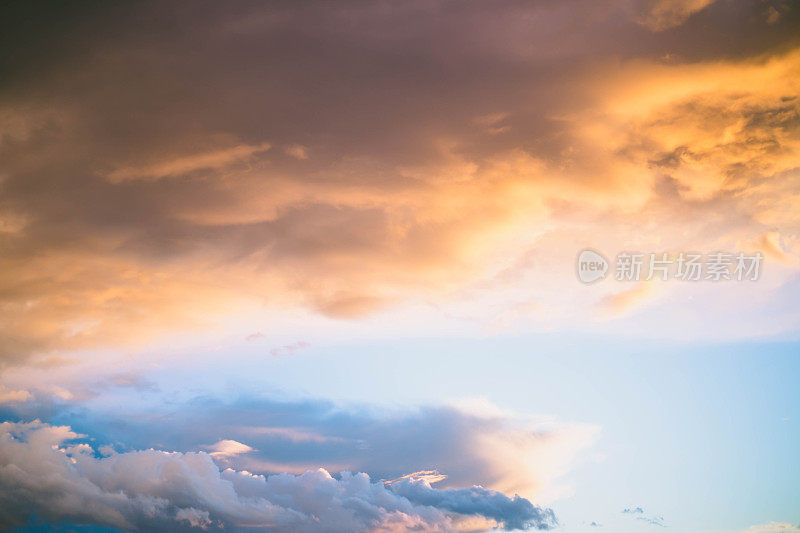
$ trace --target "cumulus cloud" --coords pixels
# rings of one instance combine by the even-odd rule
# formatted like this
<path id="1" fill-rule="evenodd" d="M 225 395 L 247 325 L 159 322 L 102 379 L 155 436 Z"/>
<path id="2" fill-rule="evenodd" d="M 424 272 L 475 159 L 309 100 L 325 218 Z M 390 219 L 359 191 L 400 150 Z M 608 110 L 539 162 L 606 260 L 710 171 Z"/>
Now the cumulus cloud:
<path id="1" fill-rule="evenodd" d="M 203 452 L 167 452 L 151 449 L 101 455 L 87 443 L 75 441 L 84 438 L 66 426 L 55 426 L 37 421 L 28 423 L 0 423 L 0 527 L 23 526 L 32 514 L 55 522 L 66 521 L 145 531 L 176 531 L 200 528 L 204 529 L 292 531 L 392 531 L 411 529 L 426 531 L 476 530 L 494 526 L 523 529 L 549 529 L 556 524 L 552 511 L 536 507 L 526 500 L 479 487 L 438 490 L 424 480 L 407 480 L 388 486 L 371 480 L 368 475 L 343 472 L 337 479 L 321 468 L 298 475 L 283 474 L 264 476 L 230 469 L 220 470 L 209 455 Z"/>
<path id="2" fill-rule="evenodd" d="M 547 529 L 556 523 L 555 516 L 552 510 L 539 510 L 527 500 L 516 495 L 511 499 L 499 492 L 487 490 L 477 486 L 470 489 L 454 489 L 436 490 L 431 487 L 427 478 L 412 478 L 402 480 L 391 485 L 393 491 L 413 502 L 439 508 L 443 508 L 461 514 L 470 514 L 479 509 L 479 514 L 492 519 L 508 529 Z"/>

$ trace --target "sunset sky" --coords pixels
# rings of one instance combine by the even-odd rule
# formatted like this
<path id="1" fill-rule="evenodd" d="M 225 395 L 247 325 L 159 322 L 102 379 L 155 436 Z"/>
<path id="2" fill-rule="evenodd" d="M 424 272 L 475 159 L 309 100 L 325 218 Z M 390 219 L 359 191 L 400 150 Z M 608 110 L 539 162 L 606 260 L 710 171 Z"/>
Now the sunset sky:
<path id="1" fill-rule="evenodd" d="M 0 529 L 16 531 L 212 531 L 341 532 L 548 530 L 561 532 L 800 533 L 800 5 L 790 0 L 202 1 L 154 2 L 6 2 L 0 9 Z M 711 279 L 714 254 L 760 259 L 750 279 Z M 606 277 L 584 284 L 576 258 L 589 249 L 607 261 Z M 698 281 L 676 279 L 684 256 L 702 255 L 704 272 Z M 618 279 L 624 254 L 643 254 L 641 279 Z M 670 263 L 669 279 L 647 275 L 654 256 Z"/>

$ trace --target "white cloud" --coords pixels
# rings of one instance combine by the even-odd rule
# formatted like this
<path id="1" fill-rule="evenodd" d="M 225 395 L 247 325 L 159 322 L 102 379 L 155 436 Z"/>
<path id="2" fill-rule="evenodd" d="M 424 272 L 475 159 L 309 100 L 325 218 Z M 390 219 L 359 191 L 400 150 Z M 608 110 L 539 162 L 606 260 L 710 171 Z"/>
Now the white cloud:
<path id="1" fill-rule="evenodd" d="M 209 455 L 216 458 L 227 458 L 253 451 L 253 448 L 240 442 L 234 440 L 224 439 L 226 440 L 221 440 L 210 446 L 204 448 L 210 451 Z"/>

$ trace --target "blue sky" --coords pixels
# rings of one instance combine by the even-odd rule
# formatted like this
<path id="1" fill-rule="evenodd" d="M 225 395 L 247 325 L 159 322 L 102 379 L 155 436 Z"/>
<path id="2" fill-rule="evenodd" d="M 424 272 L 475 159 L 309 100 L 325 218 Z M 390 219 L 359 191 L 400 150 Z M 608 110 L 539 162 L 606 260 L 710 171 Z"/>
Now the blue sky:
<path id="1" fill-rule="evenodd" d="M 189 413 L 196 398 L 215 398 L 234 405 L 258 405 L 259 398 L 301 402 L 325 400 L 346 411 L 369 409 L 379 418 L 425 406 L 449 404 L 477 397 L 501 409 L 600 426 L 599 438 L 560 480 L 568 489 L 551 503 L 565 531 L 593 531 L 592 521 L 617 531 L 644 531 L 657 527 L 620 511 L 641 506 L 647 516 L 660 516 L 671 531 L 740 531 L 751 525 L 773 522 L 797 523 L 797 486 L 800 396 L 796 385 L 800 374 L 797 342 L 692 343 L 657 341 L 628 342 L 605 337 L 550 334 L 502 336 L 469 339 L 447 338 L 398 339 L 311 345 L 288 357 L 270 356 L 267 342 L 244 341 L 221 360 L 197 353 L 198 367 L 177 372 L 169 367 L 137 376 L 146 384 L 138 390 L 121 386 L 52 418 L 55 423 L 72 425 L 79 432 L 125 441 L 124 435 L 105 425 L 121 413 Z M 162 445 L 156 438 L 144 436 L 137 446 Z"/>
<path id="2" fill-rule="evenodd" d="M 222 382 L 236 383 L 235 389 L 219 392 L 236 396 L 242 390 L 259 391 L 279 383 L 283 394 L 322 397 L 344 403 L 378 403 L 393 407 L 450 402 L 476 393 L 502 408 L 601 425 L 603 431 L 591 458 L 574 474 L 575 495 L 556 505 L 569 531 L 585 522 L 613 523 L 615 531 L 625 530 L 625 518 L 617 515 L 623 508 L 640 506 L 663 516 L 673 531 L 724 531 L 776 520 L 795 523 L 800 519 L 796 504 L 800 495 L 796 474 L 800 471 L 800 458 L 796 452 L 800 436 L 799 346 L 796 342 L 682 343 L 659 341 L 628 342 L 606 338 L 550 335 L 470 339 L 415 339 L 313 348 L 293 358 L 264 358 L 263 351 L 247 347 L 254 368 L 242 384 L 240 372 L 234 372 Z M 191 387 L 192 377 L 177 379 L 176 389 Z M 630 524 L 630 531 L 647 529 L 638 524 Z M 225 368 L 218 368 L 217 377 L 225 376 Z"/>

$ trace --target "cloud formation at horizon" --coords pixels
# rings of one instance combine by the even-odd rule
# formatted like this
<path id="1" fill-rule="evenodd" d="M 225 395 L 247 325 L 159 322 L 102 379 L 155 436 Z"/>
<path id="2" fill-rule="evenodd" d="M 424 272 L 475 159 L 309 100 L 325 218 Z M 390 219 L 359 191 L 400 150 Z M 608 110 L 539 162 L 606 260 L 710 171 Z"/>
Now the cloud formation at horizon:
<path id="1" fill-rule="evenodd" d="M 461 489 L 476 485 L 545 502 L 571 492 L 571 486 L 561 478 L 585 460 L 601 429 L 591 424 L 555 421 L 547 417 L 525 416 L 480 403 L 482 407 L 431 406 L 382 412 L 370 406 L 338 407 L 321 400 L 292 401 L 266 397 L 243 396 L 231 403 L 204 396 L 184 403 L 169 402 L 169 408 L 151 408 L 144 412 L 136 408 L 117 407 L 110 411 L 103 408 L 104 402 L 65 401 L 37 393 L 24 403 L 7 403 L 0 411 L 5 419 L 22 421 L 37 419 L 73 427 L 76 431 L 91 435 L 100 444 L 121 451 L 140 449 L 183 450 L 208 453 L 220 466 L 262 474 L 301 473 L 321 467 L 332 472 L 344 471 L 365 472 L 375 479 L 396 480 L 411 473 L 433 470 L 442 476 L 437 487 Z"/>
<path id="2" fill-rule="evenodd" d="M 220 470 L 206 452 L 165 452 L 151 449 L 117 453 L 107 448 L 97 450 L 85 442 L 73 442 L 84 437 L 66 427 L 37 422 L 0 424 L 0 528 L 25 525 L 33 515 L 56 523 L 66 521 L 112 527 L 126 530 L 177 531 L 194 529 L 240 531 L 401 531 L 411 529 L 427 531 L 476 531 L 497 526 L 512 529 L 549 529 L 557 525 L 552 510 L 537 508 L 527 500 L 478 487 L 466 489 L 435 489 L 424 479 L 406 479 L 388 486 L 371 481 L 368 475 L 344 472 L 336 479 L 323 469 L 297 475 L 279 474 L 268 477 L 230 469 Z"/>

